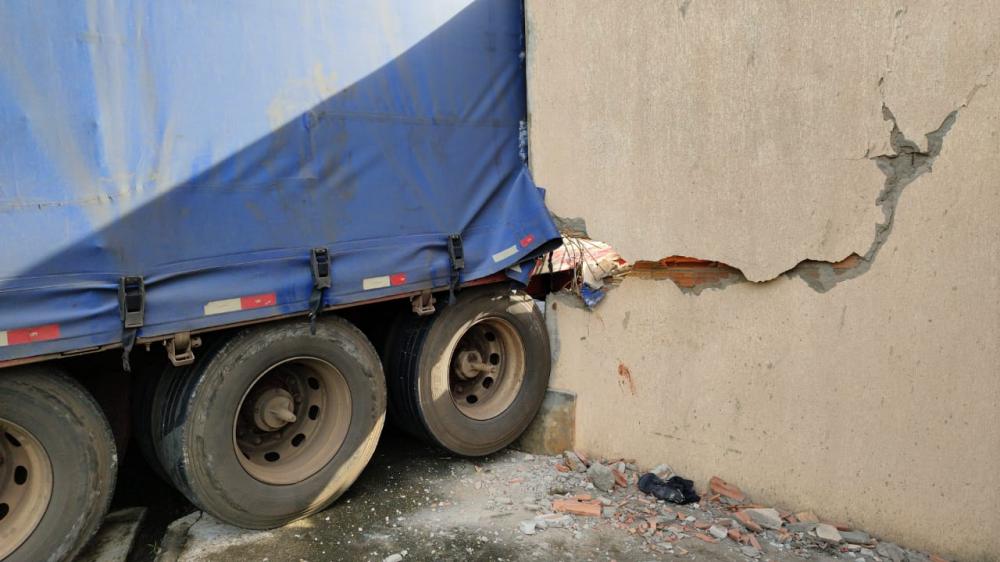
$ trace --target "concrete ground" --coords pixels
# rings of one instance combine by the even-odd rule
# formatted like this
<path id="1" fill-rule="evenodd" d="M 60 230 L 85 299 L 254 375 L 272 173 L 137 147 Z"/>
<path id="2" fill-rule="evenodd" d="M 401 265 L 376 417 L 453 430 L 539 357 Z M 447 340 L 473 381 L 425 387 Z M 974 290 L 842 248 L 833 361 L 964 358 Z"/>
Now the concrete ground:
<path id="1" fill-rule="evenodd" d="M 585 474 L 556 470 L 562 458 L 534 456 L 508 449 L 487 459 L 459 459 L 390 431 L 383 438 L 374 460 L 351 490 L 325 512 L 273 531 L 244 531 L 220 523 L 171 497 L 163 500 L 164 507 L 150 506 L 150 528 L 137 540 L 130 561 L 245 561 L 406 560 L 472 560 L 495 561 L 526 560 L 615 560 L 619 562 L 657 560 L 854 560 L 860 557 L 856 546 L 853 552 L 838 553 L 836 547 L 808 549 L 775 542 L 770 534 L 759 534 L 762 552 L 747 554 L 747 547 L 727 538 L 713 544 L 695 537 L 697 523 L 714 520 L 715 515 L 701 509 L 651 501 L 631 484 L 607 494 L 593 488 Z M 552 515 L 556 525 L 527 535 L 520 524 L 552 511 L 550 501 L 578 493 L 590 494 L 611 504 L 600 517 Z M 156 530 L 156 514 L 162 510 L 171 515 L 166 520 L 191 511 L 162 535 L 165 517 Z M 688 531 L 676 535 L 662 521 L 676 518 Z M 651 512 L 662 522 L 654 533 L 645 522 Z"/>

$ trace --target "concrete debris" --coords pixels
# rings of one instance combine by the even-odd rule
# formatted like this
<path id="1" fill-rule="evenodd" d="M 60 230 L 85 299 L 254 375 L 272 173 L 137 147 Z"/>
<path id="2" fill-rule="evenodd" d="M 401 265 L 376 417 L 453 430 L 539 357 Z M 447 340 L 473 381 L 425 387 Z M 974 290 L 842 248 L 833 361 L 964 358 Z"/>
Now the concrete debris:
<path id="1" fill-rule="evenodd" d="M 385 562 L 402 562 L 403 558 L 402 554 L 396 553 L 382 559 L 384 560 L 382 561 Z"/>
<path id="2" fill-rule="evenodd" d="M 780 529 L 783 524 L 782 518 L 777 510 L 770 508 L 752 508 L 745 511 L 755 523 L 766 529 Z"/>
<path id="3" fill-rule="evenodd" d="M 593 462 L 586 472 L 594 486 L 603 491 L 608 492 L 614 488 L 615 484 L 615 477 L 612 469 L 598 462 Z"/>
<path id="4" fill-rule="evenodd" d="M 840 531 L 841 536 L 844 541 L 852 544 L 863 545 L 871 544 L 871 536 L 862 531 Z"/>
<path id="5" fill-rule="evenodd" d="M 648 471 L 655 475 L 659 478 L 665 480 L 669 479 L 674 473 L 670 466 L 666 464 L 660 464 L 653 468 Z"/>
<path id="6" fill-rule="evenodd" d="M 519 524 L 519 529 L 523 534 L 528 535 L 532 535 L 536 533 L 536 525 L 535 521 L 531 520 L 521 521 Z"/>
<path id="7" fill-rule="evenodd" d="M 815 531 L 813 531 L 818 538 L 834 543 L 838 543 L 842 541 L 842 536 L 835 526 L 825 523 L 821 523 L 816 526 Z"/>
<path id="8" fill-rule="evenodd" d="M 906 553 L 902 548 L 893 543 L 882 542 L 876 547 L 875 551 L 878 555 L 887 559 L 893 562 L 904 562 L 906 559 Z"/>
<path id="9" fill-rule="evenodd" d="M 566 466 L 571 470 L 577 472 L 583 472 L 587 471 L 587 466 L 574 451 L 564 451 L 563 456 Z"/>

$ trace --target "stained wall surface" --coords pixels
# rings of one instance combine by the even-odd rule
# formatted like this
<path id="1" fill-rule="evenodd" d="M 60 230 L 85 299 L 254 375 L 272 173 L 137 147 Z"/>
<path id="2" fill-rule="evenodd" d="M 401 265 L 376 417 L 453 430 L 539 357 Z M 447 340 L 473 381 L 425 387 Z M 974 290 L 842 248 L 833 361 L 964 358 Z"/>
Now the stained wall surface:
<path id="1" fill-rule="evenodd" d="M 536 181 L 547 188 L 549 206 L 560 216 L 585 218 L 591 237 L 611 243 L 629 260 L 655 260 L 674 255 L 721 261 L 742 271 L 747 280 L 695 292 L 664 282 L 629 278 L 592 313 L 556 296 L 549 312 L 557 356 L 552 386 L 577 393 L 576 439 L 587 452 L 670 465 L 702 483 L 714 474 L 737 483 L 758 499 L 848 522 L 903 543 L 966 559 L 998 559 L 1000 535 L 981 531 L 1000 524 L 1000 167 L 1000 83 L 1000 3 L 991 1 L 823 3 L 684 0 L 631 2 L 527 0 L 530 159 Z M 795 274 L 801 261 L 838 262 L 852 254 L 871 258 L 862 269 L 817 289 Z M 629 368 L 632 385 L 619 377 L 619 364 Z"/>

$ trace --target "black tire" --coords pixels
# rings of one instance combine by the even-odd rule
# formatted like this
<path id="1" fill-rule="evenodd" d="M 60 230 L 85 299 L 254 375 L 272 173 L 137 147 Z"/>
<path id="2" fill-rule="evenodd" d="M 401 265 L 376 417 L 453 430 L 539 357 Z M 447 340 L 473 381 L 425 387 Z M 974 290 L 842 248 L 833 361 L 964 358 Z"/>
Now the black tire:
<path id="1" fill-rule="evenodd" d="M 311 334 L 308 323 L 300 320 L 250 327 L 212 345 L 194 364 L 163 374 L 154 397 L 152 441 L 156 456 L 171 482 L 194 504 L 222 521 L 245 528 L 260 529 L 274 528 L 322 510 L 343 493 L 355 481 L 372 456 L 384 423 L 386 402 L 384 377 L 378 355 L 362 332 L 342 318 L 330 316 L 317 322 L 315 335 Z M 294 481 L 277 484 L 253 475 L 244 463 L 250 461 L 237 444 L 237 416 L 257 382 L 286 363 L 303 360 L 331 366 L 342 375 L 350 407 L 340 447 L 321 449 L 331 451 L 331 458 L 314 471 Z"/>
<path id="2" fill-rule="evenodd" d="M 17 368 L 0 373 L 0 427 L 5 422 L 15 424 L 44 449 L 51 471 L 51 493 L 47 507 L 31 534 L 4 560 L 8 562 L 54 560 L 71 560 L 94 535 L 108 509 L 114 489 L 117 467 L 115 441 L 108 423 L 98 404 L 81 385 L 54 367 L 40 365 Z M 8 550 L 10 546 L 0 545 L 0 552 Z M 29 471 L 26 482 L 31 483 L 32 475 Z M 26 442 L 14 446 L 24 447 Z"/>
<path id="3" fill-rule="evenodd" d="M 547 389 L 551 365 L 549 341 L 544 319 L 529 295 L 501 284 L 461 291 L 454 305 L 441 307 L 436 314 L 426 317 L 405 314 L 393 328 L 385 353 L 391 417 L 403 429 L 453 453 L 464 456 L 484 456 L 502 449 L 519 437 L 537 414 Z M 520 384 L 500 406 L 503 410 L 485 419 L 471 417 L 454 395 L 442 391 L 450 388 L 455 350 L 472 328 L 482 322 L 497 322 L 510 328 L 519 342 L 524 369 Z"/>

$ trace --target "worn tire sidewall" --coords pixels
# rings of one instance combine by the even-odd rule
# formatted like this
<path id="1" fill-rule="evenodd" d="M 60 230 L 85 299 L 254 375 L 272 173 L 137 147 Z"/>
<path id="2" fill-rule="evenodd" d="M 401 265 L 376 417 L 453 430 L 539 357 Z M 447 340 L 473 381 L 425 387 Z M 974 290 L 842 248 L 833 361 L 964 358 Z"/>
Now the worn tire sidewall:
<path id="1" fill-rule="evenodd" d="M 452 452 L 467 456 L 481 456 L 493 453 L 508 445 L 521 435 L 534 418 L 541 406 L 548 385 L 551 363 L 549 337 L 542 317 L 529 294 L 505 288 L 491 287 L 467 291 L 454 305 L 444 308 L 434 320 L 421 347 L 417 391 L 424 424 L 437 443 Z M 464 415 L 455 404 L 448 390 L 451 357 L 461 337 L 474 322 L 489 317 L 498 317 L 510 323 L 521 338 L 525 356 L 525 373 L 523 383 L 512 403 L 504 412 L 489 420 L 475 420 Z"/>
<path id="2" fill-rule="evenodd" d="M 341 495 L 359 475 L 370 458 L 384 422 L 386 396 L 384 378 L 378 357 L 362 334 L 344 320 L 336 319 L 347 326 L 335 330 L 325 322 L 318 323 L 316 336 L 310 335 L 308 323 L 298 322 L 244 332 L 220 347 L 204 367 L 193 372 L 196 382 L 187 406 L 180 451 L 189 451 L 189 456 L 180 456 L 177 475 L 191 493 L 190 499 L 220 519 L 246 528 L 273 528 L 320 510 Z M 341 448 L 321 470 L 304 480 L 292 485 L 274 485 L 261 482 L 249 475 L 239 462 L 233 442 L 233 421 L 243 396 L 260 374 L 283 359 L 306 356 L 316 357 L 332 364 L 343 374 L 351 393 L 352 409 L 350 427 Z M 345 337 L 344 328 L 348 328 L 351 336 Z M 199 501 L 212 497 L 212 502 Z"/>
<path id="3" fill-rule="evenodd" d="M 98 405 L 82 386 L 64 375 L 44 373 L 30 368 L 19 373 L 0 375 L 0 416 L 28 430 L 46 450 L 53 472 L 53 490 L 47 510 L 33 533 L 5 562 L 52 560 L 69 560 L 86 544 L 97 530 L 109 506 L 116 479 L 117 457 L 110 427 Z"/>

